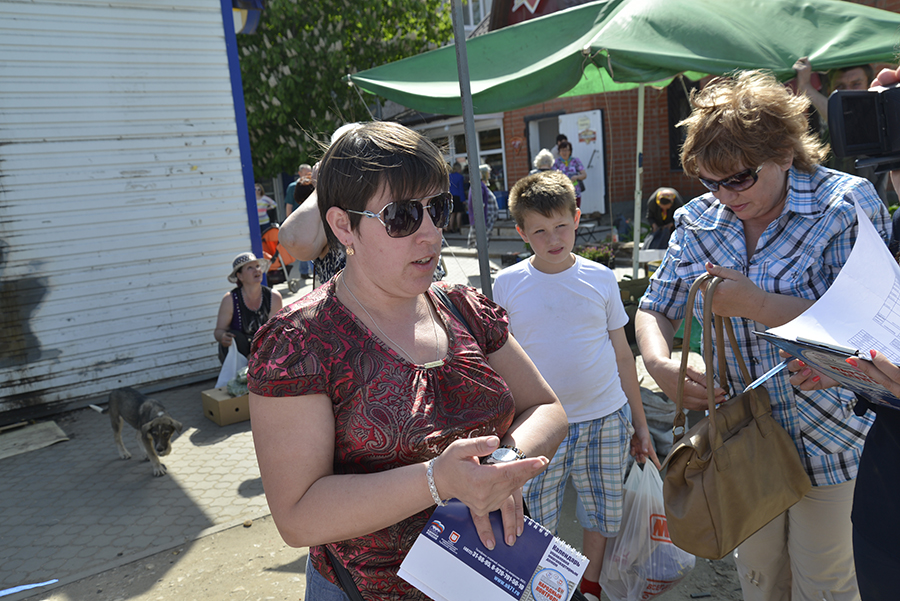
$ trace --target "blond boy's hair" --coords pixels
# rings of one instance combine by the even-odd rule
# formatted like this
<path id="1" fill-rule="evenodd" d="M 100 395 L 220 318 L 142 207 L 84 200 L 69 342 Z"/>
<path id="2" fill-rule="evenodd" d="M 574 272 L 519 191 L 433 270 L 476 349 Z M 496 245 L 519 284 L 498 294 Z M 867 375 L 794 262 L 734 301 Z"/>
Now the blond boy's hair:
<path id="1" fill-rule="evenodd" d="M 546 217 L 550 217 L 561 211 L 569 211 L 574 218 L 577 208 L 574 186 L 568 177 L 559 171 L 547 171 L 540 173 L 533 174 L 520 179 L 511 189 L 509 197 L 509 211 L 518 226 L 523 229 L 526 215 L 530 212 L 536 212 Z"/>

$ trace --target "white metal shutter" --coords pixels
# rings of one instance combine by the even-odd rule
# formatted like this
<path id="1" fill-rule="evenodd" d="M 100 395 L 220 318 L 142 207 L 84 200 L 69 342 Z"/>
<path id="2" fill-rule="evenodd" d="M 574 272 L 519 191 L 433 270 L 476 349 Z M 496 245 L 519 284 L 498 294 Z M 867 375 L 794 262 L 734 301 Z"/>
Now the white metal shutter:
<path id="1" fill-rule="evenodd" d="M 112 389 L 207 371 L 219 367 L 212 335 L 219 301 L 231 286 L 225 279 L 234 255 L 251 248 L 220 0 L 141 1 L 113 3 L 88 0 L 19 2 L 0 0 L 0 412 L 59 403 L 104 393 Z"/>

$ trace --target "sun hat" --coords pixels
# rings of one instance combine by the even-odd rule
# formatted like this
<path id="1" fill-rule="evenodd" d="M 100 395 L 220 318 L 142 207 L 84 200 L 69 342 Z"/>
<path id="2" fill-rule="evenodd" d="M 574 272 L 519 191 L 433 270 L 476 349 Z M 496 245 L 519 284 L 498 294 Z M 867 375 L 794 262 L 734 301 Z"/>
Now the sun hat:
<path id="1" fill-rule="evenodd" d="M 245 252 L 237 255 L 233 260 L 231 273 L 227 278 L 230 283 L 237 283 L 237 279 L 236 274 L 239 269 L 248 264 L 254 262 L 258 262 L 263 272 L 268 270 L 270 263 L 266 258 L 259 259 L 251 252 Z"/>

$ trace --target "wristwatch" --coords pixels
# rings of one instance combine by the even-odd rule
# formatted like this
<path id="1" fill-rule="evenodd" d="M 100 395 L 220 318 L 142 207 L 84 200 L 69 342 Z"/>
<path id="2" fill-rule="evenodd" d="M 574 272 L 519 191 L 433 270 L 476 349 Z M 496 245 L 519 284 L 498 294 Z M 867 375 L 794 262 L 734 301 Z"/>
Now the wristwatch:
<path id="1" fill-rule="evenodd" d="M 525 454 L 517 448 L 510 445 L 503 445 L 499 447 L 489 455 L 482 458 L 481 463 L 487 465 L 510 462 L 526 458 Z"/>

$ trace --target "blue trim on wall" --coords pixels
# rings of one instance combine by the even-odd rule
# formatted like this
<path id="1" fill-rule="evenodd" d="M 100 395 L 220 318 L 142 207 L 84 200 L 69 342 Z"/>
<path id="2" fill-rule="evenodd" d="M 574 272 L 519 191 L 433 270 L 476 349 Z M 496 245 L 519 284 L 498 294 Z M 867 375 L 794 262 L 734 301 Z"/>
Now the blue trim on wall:
<path id="1" fill-rule="evenodd" d="M 255 182 L 253 171 L 248 128 L 243 93 L 238 49 L 232 14 L 232 0 L 220 0 L 231 84 L 243 180 L 251 245 L 251 249 L 258 258 L 263 256 L 258 214 L 256 205 Z"/>

